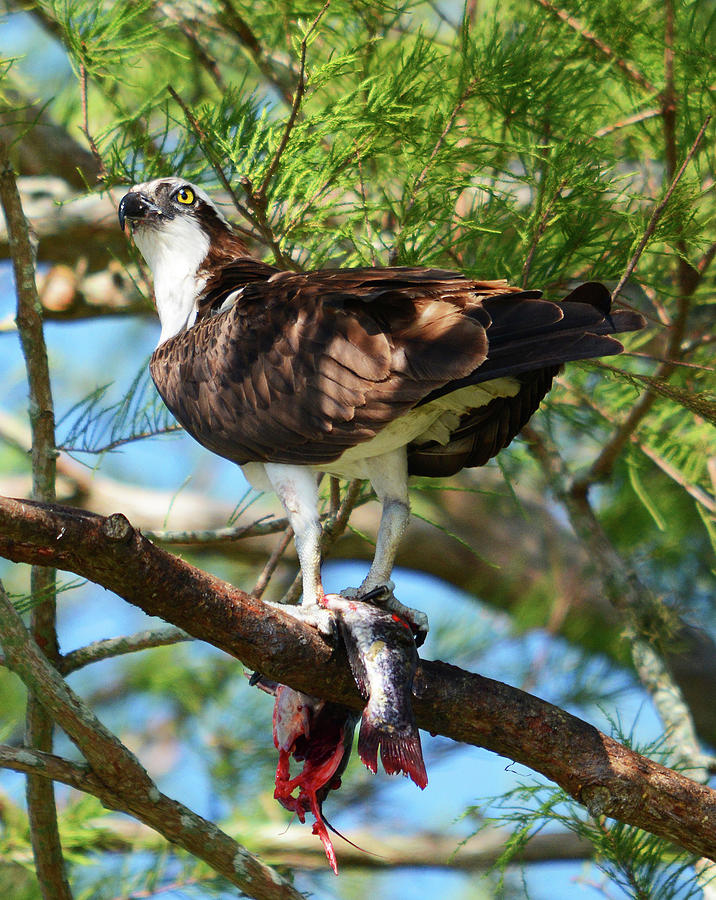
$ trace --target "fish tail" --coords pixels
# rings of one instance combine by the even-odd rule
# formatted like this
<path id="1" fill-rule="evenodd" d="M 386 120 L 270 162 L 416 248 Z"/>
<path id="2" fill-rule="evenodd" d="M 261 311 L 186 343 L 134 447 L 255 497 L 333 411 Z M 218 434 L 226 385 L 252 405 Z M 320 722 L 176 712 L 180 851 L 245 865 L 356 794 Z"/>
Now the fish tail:
<path id="1" fill-rule="evenodd" d="M 384 729 L 376 725 L 364 714 L 361 723 L 358 744 L 358 752 L 362 761 L 374 775 L 377 771 L 378 748 L 384 769 L 387 774 L 402 773 L 411 778 L 418 787 L 424 789 L 428 783 L 419 734 L 415 727 L 398 732 Z"/>

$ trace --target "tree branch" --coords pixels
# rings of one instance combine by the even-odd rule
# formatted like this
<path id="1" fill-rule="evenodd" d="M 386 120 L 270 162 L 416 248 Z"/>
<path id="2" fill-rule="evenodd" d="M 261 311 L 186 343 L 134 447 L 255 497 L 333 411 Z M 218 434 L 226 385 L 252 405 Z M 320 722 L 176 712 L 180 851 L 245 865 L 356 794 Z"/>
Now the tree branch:
<path id="1" fill-rule="evenodd" d="M 541 621 L 547 621 L 546 598 L 553 588 L 556 571 L 568 572 L 561 599 L 567 611 L 558 634 L 584 650 L 607 655 L 621 666 L 630 664 L 619 617 L 607 599 L 606 573 L 595 569 L 590 558 L 570 529 L 554 517 L 542 498 L 520 485 L 517 504 L 506 492 L 504 482 L 496 469 L 487 467 L 475 474 L 461 473 L 450 490 L 412 490 L 413 508 L 424 516 L 413 515 L 400 551 L 399 565 L 439 578 L 494 608 L 512 613 L 521 608 L 527 593 L 546 608 Z M 57 458 L 62 490 L 60 503 L 76 505 L 108 516 L 119 508 L 154 542 L 177 544 L 177 552 L 209 552 L 237 556 L 237 540 L 241 540 L 241 559 L 260 570 L 275 546 L 274 535 L 286 528 L 287 520 L 275 514 L 278 505 L 267 496 L 250 507 L 255 514 L 250 522 L 223 527 L 231 518 L 232 506 L 185 489 L 177 495 L 103 477 L 62 454 Z M 716 687 L 716 645 L 706 632 L 676 617 L 675 636 L 668 649 L 669 666 L 692 710 L 702 741 L 716 743 L 716 706 L 710 701 Z M 371 561 L 374 549 L 359 533 L 371 533 L 375 523 L 367 498 L 361 498 L 352 516 L 357 532 L 344 533 L 333 556 Z M 15 419 L 0 414 L 0 437 L 26 451 L 30 444 Z M 25 496 L 30 487 L 24 478 L 0 478 L 0 494 Z M 472 550 L 477 522 L 479 523 L 481 560 Z M 291 543 L 284 558 L 289 567 L 297 564 Z M 523 547 L 517 558 L 512 550 L 515 545 Z M 173 531 L 165 531 L 167 515 Z"/>
<path id="2" fill-rule="evenodd" d="M 29 414 L 31 434 L 32 494 L 35 499 L 51 502 L 55 500 L 56 457 L 54 412 L 41 310 L 35 279 L 35 261 L 27 222 L 22 207 L 14 173 L 10 166 L 6 145 L 0 141 L 0 198 L 6 220 L 16 285 L 17 305 L 16 320 L 27 373 L 29 396 Z M 66 876 L 57 818 L 53 783 L 30 774 L 25 782 L 33 851 L 39 884 L 45 900 L 71 900 L 72 896 Z M 32 635 L 49 659 L 55 661 L 59 654 L 56 627 L 55 569 L 33 566 L 31 573 L 31 590 L 34 597 L 43 597 L 43 602 L 33 607 L 31 618 Z M 39 702 L 38 696 L 30 688 L 27 701 L 25 739 L 30 747 L 49 752 L 53 746 L 53 722 Z"/>
<path id="3" fill-rule="evenodd" d="M 561 8 L 557 7 L 548 0 L 536 0 L 539 5 L 573 29 L 588 43 L 604 56 L 612 60 L 619 69 L 631 80 L 647 91 L 656 94 L 657 88 L 630 62 L 618 56 L 613 49 L 600 38 L 590 31 L 576 18 Z"/>
<path id="4" fill-rule="evenodd" d="M 464 89 L 454 105 L 440 134 L 430 153 L 428 160 L 414 182 L 402 217 L 403 227 L 394 237 L 394 246 L 390 254 L 390 264 L 394 266 L 398 259 L 403 246 L 404 225 L 408 221 L 410 213 L 416 203 L 418 194 L 434 162 L 445 142 L 453 126 L 458 115 L 475 91 L 475 82 L 470 82 Z"/>
<path id="5" fill-rule="evenodd" d="M 302 40 L 298 82 L 294 94 L 290 116 L 286 123 L 281 140 L 269 164 L 261 184 L 258 189 L 253 195 L 254 202 L 258 205 L 266 207 L 266 191 L 274 175 L 277 170 L 295 124 L 306 87 L 305 71 L 308 42 L 330 4 L 331 0 L 327 0 L 307 30 Z"/>
<path id="6" fill-rule="evenodd" d="M 648 590 L 628 568 L 609 540 L 595 514 L 586 494 L 578 489 L 568 489 L 568 477 L 557 449 L 531 426 L 526 426 L 524 432 L 554 494 L 564 504 L 572 526 L 602 570 L 608 573 L 606 584 L 609 599 L 620 612 L 627 632 L 635 668 L 642 683 L 650 694 L 664 725 L 667 740 L 681 766 L 687 766 L 696 778 L 704 779 L 706 759 L 698 741 L 692 715 L 682 693 L 657 649 L 663 631 L 669 631 L 665 612 Z"/>
<path id="7" fill-rule="evenodd" d="M 0 637 L 8 665 L 40 699 L 47 711 L 79 748 L 92 768 L 83 789 L 97 794 L 106 806 L 127 812 L 150 825 L 167 838 L 206 862 L 249 896 L 261 900 L 301 900 L 301 896 L 288 882 L 215 826 L 181 804 L 161 794 L 136 758 L 97 718 L 89 708 L 69 687 L 32 639 L 4 591 L 0 587 Z M 52 764 L 56 771 L 59 765 L 55 760 Z"/>
<path id="8" fill-rule="evenodd" d="M 50 176 L 63 179 L 77 189 L 85 190 L 87 185 L 97 181 L 100 173 L 95 158 L 61 126 L 56 123 L 43 106 L 39 106 L 36 100 L 20 93 L 6 74 L 4 85 L 3 102 L 0 106 L 0 124 L 8 144 L 12 147 L 13 159 L 20 176 Z"/>
<path id="9" fill-rule="evenodd" d="M 585 492 L 590 484 L 603 480 L 608 476 L 616 460 L 642 420 L 652 407 L 658 396 L 655 392 L 647 390 L 633 406 L 623 421 L 614 431 L 585 475 L 575 482 L 574 491 Z M 641 239 L 619 282 L 612 293 L 612 301 L 616 298 L 633 271 L 676 187 L 697 149 L 712 118 L 709 114 L 702 125 L 680 168 L 673 177 L 664 197 L 655 207 Z M 653 377 L 657 379 L 667 378 L 675 370 L 675 363 L 670 360 L 679 360 L 681 343 L 686 319 L 685 311 L 688 293 L 681 292 L 679 320 L 672 325 L 666 352 L 667 361 L 659 366 Z M 694 291 L 699 281 L 692 281 L 689 290 Z"/>
<path id="10" fill-rule="evenodd" d="M 361 831 L 351 833 L 356 846 L 346 843 L 341 845 L 341 869 L 422 868 L 448 868 L 452 871 L 478 871 L 494 864 L 503 852 L 510 833 L 497 828 L 484 828 L 456 849 L 457 837 L 437 832 L 417 831 L 407 835 Z M 37 774 L 106 800 L 116 801 L 102 782 L 93 775 L 89 766 L 76 764 L 58 756 L 0 744 L 0 767 L 20 772 Z M 321 846 L 309 832 L 295 830 L 277 834 L 275 825 L 259 827 L 252 821 L 250 831 L 252 848 L 271 864 L 296 868 L 325 870 L 325 854 Z M 536 833 L 514 858 L 515 862 L 543 862 L 588 859 L 594 854 L 591 842 L 571 832 L 563 831 L 558 833 Z M 142 850 L 155 851 L 161 848 L 154 829 L 138 821 L 119 820 L 103 823 L 98 842 L 101 848 L 136 852 Z M 92 839 L 81 844 L 84 849 L 93 849 Z"/>
<path id="11" fill-rule="evenodd" d="M 674 191 L 695 153 L 712 118 L 710 113 L 705 119 L 679 170 L 673 177 L 662 200 L 654 207 L 652 214 L 642 237 L 620 280 L 612 292 L 612 300 L 616 299 L 624 285 L 633 272 L 648 242 L 652 236 L 661 217 Z"/>
<path id="12" fill-rule="evenodd" d="M 15 561 L 49 565 L 68 569 L 107 587 L 150 614 L 157 615 L 229 653 L 269 677 L 296 688 L 359 709 L 362 705 L 343 651 L 330 648 L 317 633 L 291 617 L 154 546 L 133 529 L 121 514 L 105 518 L 84 512 L 27 501 L 0 499 L 0 555 Z M 716 792 L 632 751 L 568 713 L 516 689 L 443 663 L 424 661 L 416 678 L 415 714 L 420 727 L 509 757 L 543 773 L 596 815 L 608 815 L 668 839 L 703 857 L 716 858 Z"/>
<path id="13" fill-rule="evenodd" d="M 174 644 L 193 639 L 183 630 L 170 626 L 159 628 L 146 630 L 127 636 L 96 641 L 62 656 L 59 661 L 58 669 L 64 676 L 92 663 L 147 649 Z"/>
<path id="14" fill-rule="evenodd" d="M 292 104 L 291 82 L 295 75 L 290 58 L 280 61 L 262 46 L 248 24 L 235 7 L 232 0 L 219 0 L 223 11 L 218 14 L 219 22 L 225 29 L 234 33 L 238 38 L 241 44 L 248 49 L 257 67 L 266 80 L 274 87 L 288 106 Z"/>

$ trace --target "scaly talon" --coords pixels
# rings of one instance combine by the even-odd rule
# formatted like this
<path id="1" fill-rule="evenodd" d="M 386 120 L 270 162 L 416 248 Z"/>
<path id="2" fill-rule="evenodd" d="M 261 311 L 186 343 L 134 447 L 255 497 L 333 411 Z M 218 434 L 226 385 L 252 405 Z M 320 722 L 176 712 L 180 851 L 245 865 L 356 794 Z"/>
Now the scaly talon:
<path id="1" fill-rule="evenodd" d="M 333 613 L 320 605 L 315 603 L 297 606 L 269 601 L 263 601 L 266 605 L 279 609 L 295 619 L 313 627 L 323 636 L 334 641 L 337 634 Z"/>

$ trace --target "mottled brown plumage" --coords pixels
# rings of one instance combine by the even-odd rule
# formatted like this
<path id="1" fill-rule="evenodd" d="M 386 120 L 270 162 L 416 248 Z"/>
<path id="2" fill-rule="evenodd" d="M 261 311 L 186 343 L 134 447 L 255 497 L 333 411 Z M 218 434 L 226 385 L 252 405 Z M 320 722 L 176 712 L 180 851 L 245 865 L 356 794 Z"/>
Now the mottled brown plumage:
<path id="1" fill-rule="evenodd" d="M 207 448 L 241 465 L 252 485 L 275 490 L 294 530 L 303 577 L 303 603 L 315 609 L 324 594 L 320 574 L 320 533 L 316 471 L 369 479 L 383 507 L 375 555 L 361 592 L 389 584 L 393 562 L 408 519 L 408 474 L 448 476 L 467 466 L 480 466 L 509 444 L 535 411 L 563 362 L 620 353 L 622 345 L 610 334 L 642 328 L 644 319 L 630 312 L 610 312 L 610 296 L 602 284 L 584 283 L 560 303 L 541 299 L 540 291 L 523 291 L 502 281 L 476 281 L 454 271 L 418 268 L 357 268 L 296 273 L 281 271 L 250 256 L 208 195 L 183 179 L 172 177 L 134 186 L 120 202 L 120 224 L 130 223 L 136 243 L 152 270 L 162 333 L 151 363 L 152 376 L 167 405 L 189 433 Z"/>
<path id="2" fill-rule="evenodd" d="M 232 261 L 207 283 L 196 325 L 157 347 L 150 368 L 162 397 L 184 427 L 207 448 L 240 464 L 255 461 L 323 465 L 336 461 L 346 449 L 368 441 L 395 418 L 452 390 L 506 375 L 517 376 L 521 385 L 515 397 L 499 397 L 463 416 L 449 444 L 409 445 L 409 468 L 412 474 L 450 475 L 464 466 L 482 465 L 510 442 L 539 404 L 561 362 L 621 352 L 621 344 L 606 333 L 635 328 L 638 317 L 624 312 L 604 317 L 608 294 L 600 284 L 583 285 L 574 299 L 558 304 L 539 299 L 539 292 L 518 290 L 502 282 L 477 282 L 450 271 L 413 268 L 328 270 L 303 274 L 280 272 L 251 258 Z M 243 289 L 231 308 L 211 315 L 237 289 Z"/>

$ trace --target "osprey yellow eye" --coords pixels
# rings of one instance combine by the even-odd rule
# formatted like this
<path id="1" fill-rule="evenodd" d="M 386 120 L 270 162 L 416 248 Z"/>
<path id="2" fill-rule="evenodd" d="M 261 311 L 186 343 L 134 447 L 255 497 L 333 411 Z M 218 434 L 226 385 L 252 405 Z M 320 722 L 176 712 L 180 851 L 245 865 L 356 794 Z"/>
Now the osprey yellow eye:
<path id="1" fill-rule="evenodd" d="M 191 205 L 195 199 L 195 195 L 191 188 L 185 186 L 178 190 L 175 195 L 175 199 L 180 203 L 186 205 Z"/>

